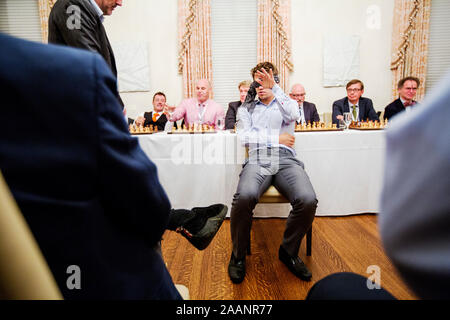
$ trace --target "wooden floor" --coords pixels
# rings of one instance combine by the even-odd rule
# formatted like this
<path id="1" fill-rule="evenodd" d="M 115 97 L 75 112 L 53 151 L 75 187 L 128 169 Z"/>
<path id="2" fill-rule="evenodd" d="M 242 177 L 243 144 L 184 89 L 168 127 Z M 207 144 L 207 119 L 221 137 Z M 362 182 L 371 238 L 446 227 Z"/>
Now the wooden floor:
<path id="1" fill-rule="evenodd" d="M 342 217 L 316 217 L 313 224 L 312 247 L 312 256 L 306 258 L 304 238 L 299 255 L 314 275 L 311 282 L 304 282 L 292 275 L 289 271 L 278 259 L 278 251 L 285 225 L 285 219 L 254 219 L 252 227 L 252 255 L 247 256 L 247 276 L 241 284 L 235 285 L 229 279 L 227 269 L 231 253 L 230 220 L 226 219 L 218 233 L 208 248 L 202 251 L 196 250 L 185 238 L 174 232 L 166 231 L 162 244 L 163 255 L 174 282 L 188 287 L 192 300 L 295 300 L 304 299 L 314 283 L 332 273 L 345 271 L 357 273 L 368 277 L 367 268 L 372 265 L 379 266 L 381 271 L 381 286 L 391 292 L 396 298 L 405 300 L 416 299 L 412 292 L 406 288 L 383 251 L 377 229 L 377 216 L 368 214 Z"/>

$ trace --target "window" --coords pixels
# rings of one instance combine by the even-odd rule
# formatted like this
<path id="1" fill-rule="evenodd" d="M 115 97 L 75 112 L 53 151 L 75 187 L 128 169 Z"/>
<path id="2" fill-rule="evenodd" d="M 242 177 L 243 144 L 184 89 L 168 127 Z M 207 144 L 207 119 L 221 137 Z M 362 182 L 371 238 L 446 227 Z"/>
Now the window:
<path id="1" fill-rule="evenodd" d="M 257 0 L 211 0 L 211 38 L 214 100 L 220 104 L 226 109 L 229 102 L 235 101 L 239 100 L 238 84 L 244 80 L 251 80 L 250 70 L 257 64 Z"/>
<path id="2" fill-rule="evenodd" d="M 450 48 L 450 1 L 446 0 L 433 0 L 431 3 L 430 26 L 427 73 L 426 92 L 436 86 L 440 80 L 450 69 L 450 54 L 449 56 Z"/>
<path id="3" fill-rule="evenodd" d="M 42 41 L 41 32 L 39 12 L 38 1 L 34 0 L 0 0 L 0 32 L 6 33 L 18 37 L 29 40 L 41 42 Z"/>

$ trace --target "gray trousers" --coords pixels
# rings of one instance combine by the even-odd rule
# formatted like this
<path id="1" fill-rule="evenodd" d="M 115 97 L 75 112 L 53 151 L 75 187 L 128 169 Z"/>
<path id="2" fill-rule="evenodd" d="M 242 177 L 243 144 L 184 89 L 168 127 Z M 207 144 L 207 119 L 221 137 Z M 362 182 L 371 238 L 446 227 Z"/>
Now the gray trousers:
<path id="1" fill-rule="evenodd" d="M 297 256 L 302 239 L 312 225 L 318 201 L 308 176 L 304 170 L 304 165 L 286 148 L 269 148 L 251 152 L 247 161 L 244 165 L 233 201 L 230 216 L 231 220 L 230 225 L 234 256 L 238 259 L 245 257 L 250 235 L 253 211 L 261 195 L 272 185 L 284 196 L 288 199 L 293 207 L 287 219 L 286 226 L 283 237 L 282 246 L 290 256 Z"/>

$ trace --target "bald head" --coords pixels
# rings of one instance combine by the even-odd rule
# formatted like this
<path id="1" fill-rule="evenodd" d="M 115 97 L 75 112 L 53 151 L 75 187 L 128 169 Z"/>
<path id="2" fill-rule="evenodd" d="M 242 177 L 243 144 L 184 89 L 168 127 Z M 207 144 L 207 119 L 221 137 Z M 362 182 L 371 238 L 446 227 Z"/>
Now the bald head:
<path id="1" fill-rule="evenodd" d="M 306 93 L 304 88 L 303 85 L 299 84 L 294 84 L 291 89 L 290 95 L 291 99 L 296 100 L 299 105 L 303 103 L 305 100 Z"/>
<path id="2" fill-rule="evenodd" d="M 209 81 L 206 79 L 202 79 L 198 81 L 196 85 L 196 92 L 197 100 L 201 103 L 203 103 L 209 99 L 209 96 L 211 87 Z"/>

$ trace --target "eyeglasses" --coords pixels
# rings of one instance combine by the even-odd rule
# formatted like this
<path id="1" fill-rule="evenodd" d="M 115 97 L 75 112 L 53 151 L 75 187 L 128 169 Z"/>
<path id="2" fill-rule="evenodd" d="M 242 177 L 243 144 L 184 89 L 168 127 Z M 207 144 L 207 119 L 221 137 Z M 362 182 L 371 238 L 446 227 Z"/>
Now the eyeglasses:
<path id="1" fill-rule="evenodd" d="M 356 89 L 347 89 L 347 92 L 352 92 L 350 93 L 354 92 L 358 92 L 362 90 L 363 89 L 358 89 L 354 88 Z"/>
<path id="2" fill-rule="evenodd" d="M 305 94 L 290 94 L 294 97 L 301 97 L 305 96 Z"/>

